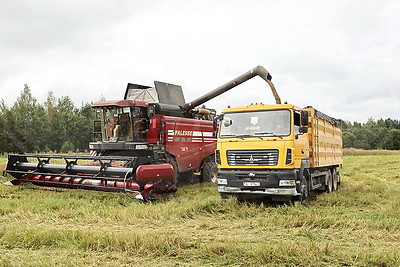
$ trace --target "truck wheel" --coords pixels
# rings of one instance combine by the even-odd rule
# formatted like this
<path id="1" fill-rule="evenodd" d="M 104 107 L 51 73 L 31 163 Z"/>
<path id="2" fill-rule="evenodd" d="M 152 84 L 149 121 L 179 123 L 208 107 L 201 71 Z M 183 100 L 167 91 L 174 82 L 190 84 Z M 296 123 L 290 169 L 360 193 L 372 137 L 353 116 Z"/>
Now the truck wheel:
<path id="1" fill-rule="evenodd" d="M 305 177 L 303 176 L 301 180 L 300 188 L 300 192 L 301 194 L 299 198 L 299 200 L 302 205 L 306 205 L 308 201 L 308 197 L 309 193 L 308 188 L 308 183 Z"/>
<path id="2" fill-rule="evenodd" d="M 336 191 L 338 188 L 338 176 L 335 168 L 334 170 L 333 168 L 332 173 L 332 191 Z"/>
<path id="3" fill-rule="evenodd" d="M 325 187 L 325 192 L 330 193 L 332 192 L 333 183 L 332 179 L 332 175 L 330 171 L 329 170 L 327 176 L 327 180 L 326 184 L 327 183 Z"/>
<path id="4" fill-rule="evenodd" d="M 231 195 L 227 193 L 222 193 L 220 194 L 222 199 L 227 199 L 231 197 Z"/>
<path id="5" fill-rule="evenodd" d="M 202 182 L 208 182 L 217 183 L 217 180 L 218 168 L 214 161 L 208 160 L 204 165 L 202 169 L 201 178 L 202 178 Z"/>

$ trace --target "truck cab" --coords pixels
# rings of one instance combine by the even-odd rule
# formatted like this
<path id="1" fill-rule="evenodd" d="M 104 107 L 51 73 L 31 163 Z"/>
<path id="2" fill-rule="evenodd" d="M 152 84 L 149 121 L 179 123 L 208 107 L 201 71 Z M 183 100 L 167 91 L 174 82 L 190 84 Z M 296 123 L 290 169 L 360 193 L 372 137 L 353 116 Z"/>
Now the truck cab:
<path id="1" fill-rule="evenodd" d="M 223 197 L 234 196 L 238 198 L 253 198 L 270 196 L 275 200 L 288 200 L 293 197 L 300 196 L 299 186 L 304 167 L 309 167 L 309 159 L 308 112 L 293 105 L 287 104 L 267 105 L 257 104 L 244 107 L 229 108 L 222 110 L 223 118 L 220 123 L 216 154 L 216 161 L 219 169 L 218 176 L 218 190 Z"/>

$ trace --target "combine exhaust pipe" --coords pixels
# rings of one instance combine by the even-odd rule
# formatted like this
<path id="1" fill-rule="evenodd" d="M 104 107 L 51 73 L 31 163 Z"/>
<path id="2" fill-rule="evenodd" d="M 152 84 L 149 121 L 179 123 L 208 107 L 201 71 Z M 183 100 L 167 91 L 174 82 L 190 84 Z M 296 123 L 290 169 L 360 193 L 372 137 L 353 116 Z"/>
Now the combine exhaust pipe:
<path id="1" fill-rule="evenodd" d="M 187 112 L 192 109 L 225 92 L 235 87 L 256 76 L 259 76 L 268 83 L 275 98 L 276 104 L 281 104 L 281 100 L 271 80 L 273 78 L 270 74 L 265 68 L 261 66 L 257 66 L 251 70 L 226 83 L 223 85 L 200 97 L 192 101 L 185 104 L 182 108 L 185 112 Z"/>

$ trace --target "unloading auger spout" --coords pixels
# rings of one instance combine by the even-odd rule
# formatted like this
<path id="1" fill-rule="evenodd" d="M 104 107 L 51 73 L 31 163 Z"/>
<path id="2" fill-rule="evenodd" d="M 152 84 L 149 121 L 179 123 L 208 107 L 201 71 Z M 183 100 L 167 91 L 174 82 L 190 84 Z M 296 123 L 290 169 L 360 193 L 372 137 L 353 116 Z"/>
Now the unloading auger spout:
<path id="1" fill-rule="evenodd" d="M 185 104 L 182 109 L 185 111 L 188 111 L 214 98 L 247 81 L 256 76 L 259 76 L 268 83 L 274 96 L 276 104 L 281 104 L 281 100 L 271 80 L 273 78 L 270 74 L 265 68 L 261 66 L 257 66 L 251 70 L 222 85 L 206 94 L 192 101 Z"/>

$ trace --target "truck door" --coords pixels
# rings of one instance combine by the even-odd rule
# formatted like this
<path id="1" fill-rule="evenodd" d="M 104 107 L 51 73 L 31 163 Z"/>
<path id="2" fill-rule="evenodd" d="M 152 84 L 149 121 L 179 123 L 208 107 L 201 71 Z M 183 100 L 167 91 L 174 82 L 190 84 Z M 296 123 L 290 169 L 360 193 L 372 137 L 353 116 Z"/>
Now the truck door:
<path id="1" fill-rule="evenodd" d="M 309 157 L 308 133 L 304 133 L 304 129 L 305 129 L 301 123 L 301 112 L 297 110 L 294 110 L 293 115 L 294 127 L 294 134 L 295 138 L 294 143 L 294 156 L 295 168 L 299 168 L 301 163 L 301 160 Z"/>

